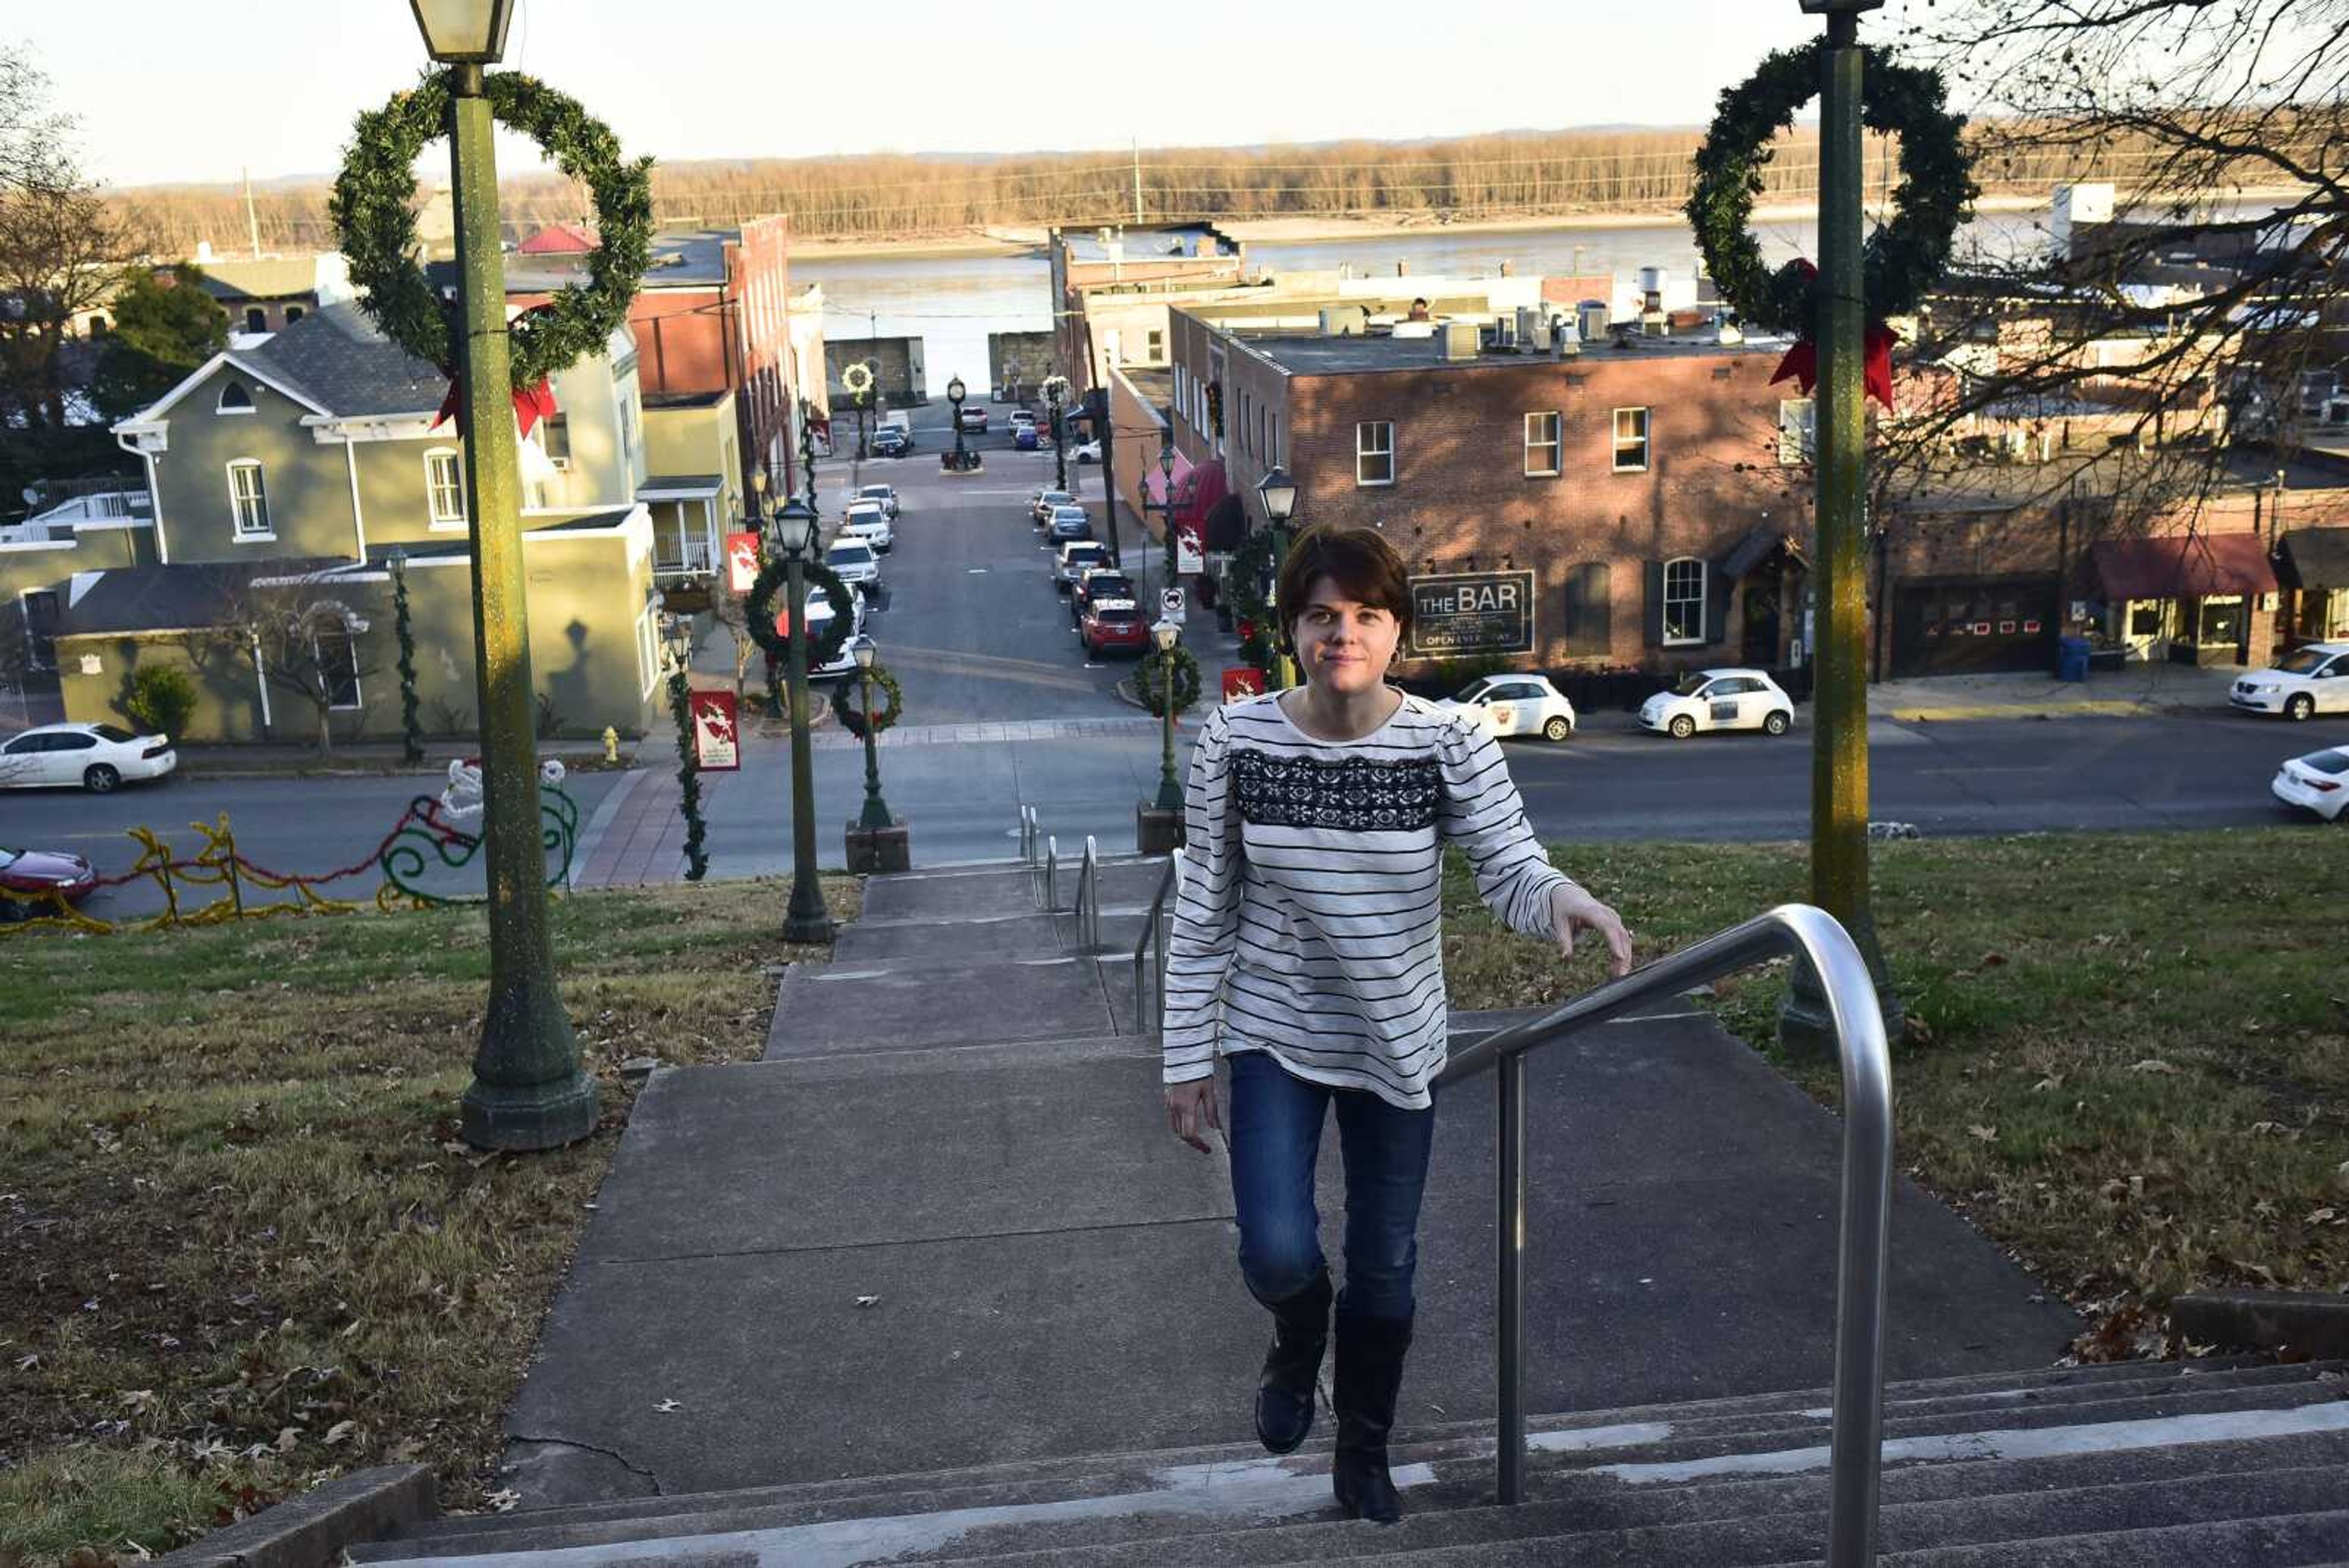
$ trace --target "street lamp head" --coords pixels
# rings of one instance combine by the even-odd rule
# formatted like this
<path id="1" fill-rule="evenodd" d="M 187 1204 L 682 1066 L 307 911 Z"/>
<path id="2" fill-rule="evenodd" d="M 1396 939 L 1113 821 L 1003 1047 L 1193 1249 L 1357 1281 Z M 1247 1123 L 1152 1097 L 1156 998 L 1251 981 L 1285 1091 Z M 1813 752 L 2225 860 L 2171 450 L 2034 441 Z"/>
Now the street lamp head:
<path id="1" fill-rule="evenodd" d="M 769 478 L 766 467 L 763 462 L 756 467 L 751 474 L 750 484 L 754 494 L 762 504 L 769 483 Z"/>
<path id="2" fill-rule="evenodd" d="M 1284 467 L 1277 464 L 1262 476 L 1257 488 L 1268 520 L 1276 526 L 1286 524 L 1293 514 L 1299 488 Z"/>
<path id="3" fill-rule="evenodd" d="M 793 496 L 775 514 L 774 526 L 778 543 L 788 553 L 798 554 L 806 550 L 813 540 L 818 525 L 818 515 L 803 500 Z"/>
<path id="4" fill-rule="evenodd" d="M 431 57 L 441 64 L 487 66 L 502 60 L 514 0 L 410 0 L 416 20 Z"/>
<path id="5" fill-rule="evenodd" d="M 946 394 L 950 403 L 957 405 L 964 401 L 967 395 L 967 388 L 961 378 L 957 375 L 950 379 L 946 390 Z"/>
<path id="6" fill-rule="evenodd" d="M 1176 452 L 1170 433 L 1162 445 L 1158 459 L 1158 464 L 1163 475 L 1171 483 L 1177 459 Z"/>
<path id="7" fill-rule="evenodd" d="M 870 670 L 877 659 L 877 647 L 870 637 L 859 637 L 854 648 L 854 658 L 860 670 Z"/>
<path id="8" fill-rule="evenodd" d="M 1838 14 L 1858 14 L 1881 8 L 1886 0 L 1799 0 L 1801 11 L 1807 15 L 1828 16 Z"/>
<path id="9" fill-rule="evenodd" d="M 1179 627 L 1170 618 L 1163 618 L 1152 626 L 1152 635 L 1156 647 L 1163 652 L 1172 649 L 1178 639 Z"/>

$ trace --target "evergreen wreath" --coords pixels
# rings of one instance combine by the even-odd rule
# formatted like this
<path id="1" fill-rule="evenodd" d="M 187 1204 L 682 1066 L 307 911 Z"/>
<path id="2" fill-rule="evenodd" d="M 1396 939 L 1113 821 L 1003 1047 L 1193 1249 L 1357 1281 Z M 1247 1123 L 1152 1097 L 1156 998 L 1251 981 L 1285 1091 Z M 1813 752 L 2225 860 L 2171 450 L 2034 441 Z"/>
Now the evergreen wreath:
<path id="1" fill-rule="evenodd" d="M 1182 713 L 1197 702 L 1201 692 L 1201 673 L 1199 664 L 1189 649 L 1179 642 L 1164 653 L 1154 645 L 1136 665 L 1133 678 L 1137 695 L 1145 710 L 1154 717 L 1165 717 L 1166 660 L 1171 658 L 1174 680 L 1174 712 Z"/>
<path id="2" fill-rule="evenodd" d="M 851 697 L 853 690 L 861 695 L 863 680 L 869 680 L 885 696 L 886 705 L 873 714 L 873 728 L 875 735 L 895 726 L 903 713 L 903 694 L 899 681 L 877 661 L 867 670 L 863 669 L 840 680 L 832 691 L 831 702 L 835 718 L 849 733 L 862 739 L 865 732 L 865 718 L 861 702 Z"/>
<path id="3" fill-rule="evenodd" d="M 1803 47 L 1770 54 L 1744 83 L 1723 90 L 1706 139 L 1695 157 L 1696 184 L 1684 211 L 1721 295 L 1745 322 L 1769 332 L 1814 337 L 1816 276 L 1799 261 L 1769 272 L 1748 224 L 1775 132 L 1791 127 L 1796 109 L 1819 94 L 1827 44 L 1823 37 Z M 1920 305 L 1948 266 L 1957 227 L 1968 218 L 1978 190 L 1962 138 L 1966 120 L 1945 108 L 1945 84 L 1938 70 L 1887 63 L 1872 50 L 1864 70 L 1863 124 L 1871 130 L 1899 133 L 1901 179 L 1894 192 L 1892 219 L 1865 242 L 1864 300 L 1870 319 L 1906 313 Z"/>
<path id="4" fill-rule="evenodd" d="M 809 649 L 808 668 L 812 673 L 836 659 L 853 631 L 854 620 L 854 595 L 839 575 L 819 560 L 802 565 L 806 582 L 810 589 L 821 588 L 834 613 L 823 630 L 814 637 Z M 787 668 L 792 636 L 777 630 L 773 600 L 788 580 L 788 563 L 778 554 L 765 560 L 748 597 L 746 611 L 750 636 L 780 669 Z"/>
<path id="5" fill-rule="evenodd" d="M 587 259 L 587 284 L 561 289 L 546 306 L 524 314 L 510 327 L 512 386 L 526 390 L 603 348 L 624 323 L 649 260 L 653 222 L 649 157 L 624 161 L 616 135 L 573 99 L 521 72 L 499 72 L 485 78 L 485 90 L 496 122 L 530 136 L 564 173 L 585 184 L 593 198 L 599 244 Z M 339 244 L 367 314 L 388 338 L 417 358 L 445 368 L 454 364 L 450 317 L 413 256 L 417 247 L 413 166 L 427 144 L 445 134 L 451 99 L 451 70 L 427 73 L 414 88 L 395 94 L 381 109 L 359 114 L 329 204 Z"/>

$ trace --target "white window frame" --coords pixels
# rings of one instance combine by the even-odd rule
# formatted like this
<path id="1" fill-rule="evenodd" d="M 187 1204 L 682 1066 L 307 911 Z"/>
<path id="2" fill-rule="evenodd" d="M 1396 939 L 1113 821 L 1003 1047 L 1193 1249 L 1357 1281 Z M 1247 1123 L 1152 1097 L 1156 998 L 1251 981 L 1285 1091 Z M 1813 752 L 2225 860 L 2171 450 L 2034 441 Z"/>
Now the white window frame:
<path id="1" fill-rule="evenodd" d="M 649 698 L 658 682 L 659 673 L 658 646 L 654 626 L 653 607 L 648 604 L 636 619 L 636 643 L 640 671 L 640 697 Z"/>
<path id="2" fill-rule="evenodd" d="M 1525 477 L 1557 477 L 1561 473 L 1560 462 L 1562 448 L 1562 416 L 1561 412 L 1536 410 L 1524 413 L 1524 452 L 1523 472 Z M 1547 452 L 1547 466 L 1537 466 L 1537 453 Z M 1537 421 L 1547 421 L 1546 432 L 1537 438 Z"/>
<path id="3" fill-rule="evenodd" d="M 1610 427 L 1612 441 L 1612 472 L 1636 472 L 1649 470 L 1651 452 L 1652 423 L 1650 407 L 1629 407 L 1613 409 Z M 1624 429 L 1627 415 L 1635 417 L 1638 434 L 1627 437 Z M 1626 452 L 1636 450 L 1638 461 L 1626 462 Z"/>
<path id="4" fill-rule="evenodd" d="M 1662 575 L 1663 601 L 1661 620 L 1662 646 L 1702 646 L 1705 641 L 1708 576 L 1704 561 L 1697 557 L 1681 556 L 1665 561 Z M 1675 604 L 1693 605 L 1692 635 L 1673 635 L 1673 610 Z M 1675 568 L 1690 568 L 1694 574 L 1695 592 L 1692 599 L 1685 593 L 1674 595 Z M 1683 585 L 1688 573 L 1681 573 Z"/>
<path id="5" fill-rule="evenodd" d="M 1391 421 L 1357 421 L 1356 428 L 1356 466 L 1355 482 L 1358 488 L 1391 487 L 1395 482 L 1396 469 L 1394 422 Z M 1384 478 L 1364 478 L 1365 459 L 1384 459 Z M 1371 432 L 1383 432 L 1383 446 L 1371 446 L 1365 443 Z"/>
<path id="6" fill-rule="evenodd" d="M 429 525 L 435 530 L 462 532 L 469 526 L 461 454 L 454 448 L 440 447 L 429 449 L 423 454 Z M 443 487 L 435 478 L 435 464 L 445 460 L 455 472 L 456 514 L 451 515 L 444 512 L 441 505 Z"/>
<path id="7" fill-rule="evenodd" d="M 216 414 L 223 416 L 243 416 L 257 415 L 257 399 L 250 387 L 241 379 L 232 379 L 222 384 L 215 407 Z M 242 406 L 232 406 L 225 401 L 230 390 L 242 391 L 246 400 Z"/>
<path id="8" fill-rule="evenodd" d="M 1816 449 L 1816 399 L 1783 399 L 1778 405 L 1777 461 L 1781 467 L 1805 466 L 1815 461 Z"/>
<path id="9" fill-rule="evenodd" d="M 274 541 L 276 536 L 270 519 L 264 466 L 258 459 L 237 458 L 224 464 L 230 498 L 233 538 L 237 543 Z M 243 496 L 239 488 L 239 472 L 249 469 L 254 475 L 254 491 L 250 497 Z M 248 500 L 257 514 L 257 526 L 248 527 L 246 508 Z"/>

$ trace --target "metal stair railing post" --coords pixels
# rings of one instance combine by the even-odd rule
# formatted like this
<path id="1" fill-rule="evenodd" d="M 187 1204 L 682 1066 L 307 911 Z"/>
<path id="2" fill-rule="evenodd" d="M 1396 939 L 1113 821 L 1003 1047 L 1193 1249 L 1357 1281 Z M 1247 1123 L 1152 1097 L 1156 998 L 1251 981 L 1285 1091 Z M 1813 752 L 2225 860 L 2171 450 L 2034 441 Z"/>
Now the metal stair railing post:
<path id="1" fill-rule="evenodd" d="M 1046 848 L 1042 865 L 1043 877 L 1043 910 L 1048 913 L 1058 913 L 1057 898 L 1058 853 L 1056 836 L 1047 836 L 1045 841 Z"/>
<path id="2" fill-rule="evenodd" d="M 1485 1036 L 1454 1056 L 1438 1080 L 1445 1088 L 1496 1067 L 1498 1293 L 1498 1488 L 1502 1504 L 1523 1502 L 1525 1464 L 1525 1251 L 1527 1201 L 1526 1061 L 1532 1051 L 1767 960 L 1788 956 L 1809 965 L 1829 1002 L 1840 1057 L 1844 1123 L 1832 1426 L 1828 1568 L 1860 1568 L 1874 1562 L 1881 1456 L 1887 1251 L 1893 1149 L 1889 1050 L 1871 975 L 1847 931 L 1821 909 L 1789 903 L 1600 986 L 1542 1017 Z"/>
<path id="3" fill-rule="evenodd" d="M 1164 913 L 1168 896 L 1178 885 L 1179 855 L 1171 856 L 1148 909 L 1143 929 L 1132 953 L 1135 991 L 1135 1033 L 1147 1033 L 1151 1023 L 1145 1005 L 1146 994 L 1143 981 L 1144 955 L 1155 948 L 1157 1021 L 1163 1024 L 1164 1011 L 1166 927 Z"/>
<path id="4" fill-rule="evenodd" d="M 1080 873 L 1076 900 L 1076 933 L 1082 951 L 1092 952 L 1099 949 L 1100 917 L 1099 870 L 1096 837 L 1089 835 L 1086 838 Z"/>

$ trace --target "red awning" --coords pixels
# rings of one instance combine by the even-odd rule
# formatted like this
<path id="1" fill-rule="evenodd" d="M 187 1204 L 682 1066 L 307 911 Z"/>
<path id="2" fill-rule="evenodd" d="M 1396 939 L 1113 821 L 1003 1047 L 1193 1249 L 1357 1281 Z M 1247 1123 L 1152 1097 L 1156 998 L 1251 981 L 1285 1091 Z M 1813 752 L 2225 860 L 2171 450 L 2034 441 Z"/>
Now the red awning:
<path id="1" fill-rule="evenodd" d="M 2150 599 L 2269 593 L 2277 590 L 2278 583 L 2262 541 L 2249 533 L 2099 541 L 2092 548 L 2092 562 L 2107 600 Z"/>

